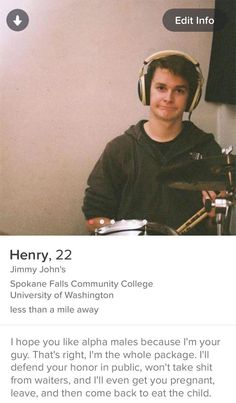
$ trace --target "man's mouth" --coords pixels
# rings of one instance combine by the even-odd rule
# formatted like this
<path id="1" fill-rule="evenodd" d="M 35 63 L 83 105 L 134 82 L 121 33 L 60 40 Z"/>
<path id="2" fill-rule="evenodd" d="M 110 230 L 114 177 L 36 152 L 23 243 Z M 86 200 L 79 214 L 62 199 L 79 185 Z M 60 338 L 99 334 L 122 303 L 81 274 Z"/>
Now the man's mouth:
<path id="1" fill-rule="evenodd" d="M 176 109 L 173 107 L 160 106 L 159 108 L 164 110 L 173 111 Z"/>

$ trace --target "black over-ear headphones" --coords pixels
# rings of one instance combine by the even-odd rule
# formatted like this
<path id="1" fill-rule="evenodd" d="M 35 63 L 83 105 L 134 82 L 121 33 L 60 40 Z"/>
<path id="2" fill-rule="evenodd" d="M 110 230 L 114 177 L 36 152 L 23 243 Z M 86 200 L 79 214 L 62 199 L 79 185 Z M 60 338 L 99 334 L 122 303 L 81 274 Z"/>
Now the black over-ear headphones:
<path id="1" fill-rule="evenodd" d="M 197 72 L 198 80 L 198 84 L 194 95 L 191 104 L 186 111 L 190 113 L 195 109 L 199 102 L 201 97 L 204 80 L 200 66 L 198 62 L 189 55 L 185 53 L 179 51 L 171 50 L 168 50 L 155 53 L 146 58 L 141 69 L 139 73 L 138 90 L 139 98 L 144 105 L 149 105 L 150 103 L 148 94 L 150 93 L 150 87 L 149 89 L 150 84 L 147 79 L 147 68 L 144 72 L 145 69 L 152 61 L 174 55 L 183 57 L 189 61 L 193 64 Z"/>

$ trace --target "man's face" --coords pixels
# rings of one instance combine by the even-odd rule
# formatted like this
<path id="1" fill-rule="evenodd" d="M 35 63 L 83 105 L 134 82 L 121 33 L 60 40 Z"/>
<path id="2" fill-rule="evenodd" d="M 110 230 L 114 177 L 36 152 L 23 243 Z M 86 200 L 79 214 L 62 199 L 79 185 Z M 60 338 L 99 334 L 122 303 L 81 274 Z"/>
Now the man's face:
<path id="1" fill-rule="evenodd" d="M 185 110 L 189 94 L 189 86 L 186 80 L 180 76 L 175 75 L 167 69 L 157 68 L 155 72 L 151 83 L 150 96 L 150 112 L 152 117 L 160 120 L 172 122 L 178 121 L 182 120 L 182 117 Z"/>

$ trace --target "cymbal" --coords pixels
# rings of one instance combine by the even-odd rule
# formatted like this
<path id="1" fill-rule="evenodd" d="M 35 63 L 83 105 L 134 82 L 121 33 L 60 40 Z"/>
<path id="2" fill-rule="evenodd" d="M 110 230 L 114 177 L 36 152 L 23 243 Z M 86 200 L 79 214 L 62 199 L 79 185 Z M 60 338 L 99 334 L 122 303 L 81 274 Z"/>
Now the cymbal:
<path id="1" fill-rule="evenodd" d="M 236 187 L 236 155 L 223 155 L 210 157 L 197 160 L 188 160 L 181 163 L 166 167 L 161 170 L 157 177 L 157 180 L 173 188 L 187 190 L 215 190 L 219 191 L 224 190 L 231 190 Z"/>

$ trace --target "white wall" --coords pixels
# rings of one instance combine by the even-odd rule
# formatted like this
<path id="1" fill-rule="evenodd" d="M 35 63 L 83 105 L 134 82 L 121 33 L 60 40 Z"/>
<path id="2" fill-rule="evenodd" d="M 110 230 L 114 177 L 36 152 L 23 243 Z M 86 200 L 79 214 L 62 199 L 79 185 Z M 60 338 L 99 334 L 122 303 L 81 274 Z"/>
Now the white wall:
<path id="1" fill-rule="evenodd" d="M 1 210 L 0 230 L 13 234 L 85 234 L 84 222 L 81 207 L 87 176 L 108 140 L 120 134 L 129 126 L 145 116 L 147 112 L 137 98 L 137 78 L 143 59 L 156 51 L 167 49 L 177 49 L 191 54 L 200 61 L 203 73 L 207 77 L 212 37 L 212 33 L 174 33 L 166 30 L 162 24 L 162 16 L 168 8 L 197 7 L 213 8 L 215 0 L 38 0 L 3 0 L 1 4 L 1 101 L 1 190 L 0 206 Z M 191 119 L 207 131 L 217 132 L 221 141 L 223 134 L 222 129 L 218 133 L 217 122 L 218 110 L 218 106 L 202 101 Z M 11 31 L 5 23 L 6 13 L 15 8 L 23 8 L 28 14 L 30 19 L 29 26 L 22 32 Z M 235 121 L 235 109 L 231 113 Z"/>

